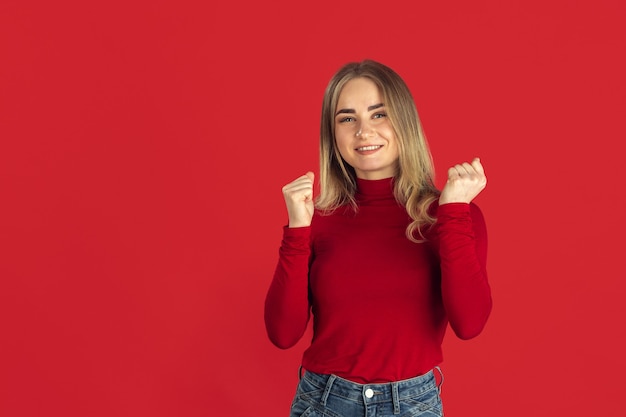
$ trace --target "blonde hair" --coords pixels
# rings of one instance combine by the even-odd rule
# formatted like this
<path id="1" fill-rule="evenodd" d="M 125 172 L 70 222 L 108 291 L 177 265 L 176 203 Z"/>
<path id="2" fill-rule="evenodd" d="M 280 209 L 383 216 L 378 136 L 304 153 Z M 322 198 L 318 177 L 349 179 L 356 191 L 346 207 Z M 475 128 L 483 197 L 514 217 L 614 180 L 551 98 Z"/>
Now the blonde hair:
<path id="1" fill-rule="evenodd" d="M 329 213 L 341 206 L 349 205 L 358 210 L 355 198 L 356 186 L 356 174 L 353 168 L 343 160 L 336 145 L 334 117 L 339 96 L 344 85 L 349 81 L 356 78 L 366 78 L 374 82 L 380 90 L 389 119 L 398 143 L 399 151 L 398 170 L 394 178 L 394 195 L 397 201 L 404 206 L 412 221 L 406 228 L 406 237 L 416 243 L 424 241 L 423 229 L 433 224 L 436 220 L 429 212 L 429 207 L 440 195 L 434 184 L 434 171 L 432 158 L 412 96 L 404 80 L 390 68 L 371 59 L 360 62 L 349 63 L 340 68 L 331 79 L 324 94 L 321 116 L 320 147 L 320 194 L 316 200 L 316 207 L 324 213 Z"/>

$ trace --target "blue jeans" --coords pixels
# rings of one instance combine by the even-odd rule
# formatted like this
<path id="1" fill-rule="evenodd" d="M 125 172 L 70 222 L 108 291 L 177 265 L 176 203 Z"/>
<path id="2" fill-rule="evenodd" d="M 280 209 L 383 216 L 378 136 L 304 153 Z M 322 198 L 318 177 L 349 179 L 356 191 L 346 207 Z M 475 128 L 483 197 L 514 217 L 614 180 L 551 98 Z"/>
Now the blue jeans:
<path id="1" fill-rule="evenodd" d="M 440 395 L 440 388 L 441 384 L 437 384 L 433 371 L 414 378 L 390 383 L 376 384 L 360 384 L 349 381 L 334 375 L 324 375 L 306 371 L 300 380 L 291 408 L 290 417 L 442 417 L 443 413 Z M 441 373 L 440 368 L 436 368 Z"/>

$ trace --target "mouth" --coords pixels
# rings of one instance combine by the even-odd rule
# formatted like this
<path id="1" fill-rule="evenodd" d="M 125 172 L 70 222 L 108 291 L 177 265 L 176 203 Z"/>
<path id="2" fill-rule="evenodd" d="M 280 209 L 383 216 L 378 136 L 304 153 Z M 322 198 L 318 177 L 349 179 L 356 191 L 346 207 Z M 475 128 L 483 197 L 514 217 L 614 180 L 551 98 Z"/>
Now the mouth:
<path id="1" fill-rule="evenodd" d="M 370 151 L 377 150 L 383 147 L 381 146 L 383 145 L 372 145 L 370 146 L 365 146 L 356 148 L 356 150 L 360 152 L 365 151 Z"/>

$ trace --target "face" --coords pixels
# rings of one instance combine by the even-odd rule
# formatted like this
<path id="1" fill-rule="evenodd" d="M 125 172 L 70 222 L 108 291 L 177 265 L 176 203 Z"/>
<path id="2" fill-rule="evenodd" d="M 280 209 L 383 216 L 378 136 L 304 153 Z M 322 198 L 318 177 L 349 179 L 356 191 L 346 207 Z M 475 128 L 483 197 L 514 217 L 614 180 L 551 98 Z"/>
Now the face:
<path id="1" fill-rule="evenodd" d="M 345 84 L 338 98 L 337 109 L 334 120 L 336 143 L 342 157 L 355 171 L 358 178 L 373 180 L 393 177 L 397 169 L 399 153 L 396 138 L 386 112 L 381 93 L 375 83 L 367 78 L 355 78 Z"/>

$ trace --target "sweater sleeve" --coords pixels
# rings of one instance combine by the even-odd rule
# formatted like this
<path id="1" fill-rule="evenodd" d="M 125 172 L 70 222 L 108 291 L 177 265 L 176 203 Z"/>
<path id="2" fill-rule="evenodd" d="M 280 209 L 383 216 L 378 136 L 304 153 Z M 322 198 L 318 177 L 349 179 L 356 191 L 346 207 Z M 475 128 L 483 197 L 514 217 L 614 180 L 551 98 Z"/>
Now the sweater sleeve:
<path id="1" fill-rule="evenodd" d="M 491 311 L 492 305 L 491 291 L 488 282 L 486 269 L 487 247 L 487 234 L 484 218 L 478 206 L 473 203 L 452 203 L 439 206 L 437 212 L 437 228 L 442 278 L 442 294 L 444 306 L 451 326 L 456 335 L 462 339 L 469 339 L 478 335 L 484 327 Z"/>
<path id="2" fill-rule="evenodd" d="M 306 330 L 310 315 L 310 310 L 308 294 L 308 282 L 309 260 L 311 251 L 310 246 L 310 227 L 292 228 L 285 226 L 283 230 L 283 237 L 279 251 L 279 258 L 270 287 L 266 295 L 264 316 L 266 329 L 269 338 L 273 344 L 282 349 L 290 348 L 298 342 Z"/>

